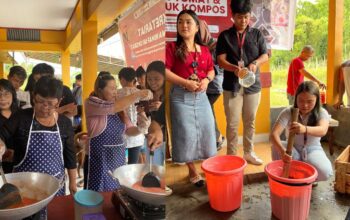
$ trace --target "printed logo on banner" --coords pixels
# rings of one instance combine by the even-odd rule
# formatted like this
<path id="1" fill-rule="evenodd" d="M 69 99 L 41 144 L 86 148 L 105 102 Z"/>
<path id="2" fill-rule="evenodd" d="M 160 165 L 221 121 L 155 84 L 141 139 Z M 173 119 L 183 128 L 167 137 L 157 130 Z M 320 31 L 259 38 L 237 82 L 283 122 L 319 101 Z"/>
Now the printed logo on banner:
<path id="1" fill-rule="evenodd" d="M 180 1 L 176 0 L 166 0 L 165 5 L 166 3 L 166 10 L 168 14 L 170 14 L 177 15 L 180 11 L 188 9 L 191 10 L 195 11 L 197 15 L 201 16 L 205 16 L 226 17 L 228 14 L 228 9 L 227 0 L 184 0 Z"/>
<path id="2" fill-rule="evenodd" d="M 166 19 L 164 5 L 164 1 L 160 0 L 150 0 L 146 1 L 140 1 L 133 5 L 130 10 L 119 19 L 119 32 L 123 43 L 126 61 L 128 66 L 138 67 L 139 65 L 146 66 L 151 62 L 155 60 L 159 60 L 164 61 L 165 59 L 164 49 L 165 45 L 165 23 Z"/>
<path id="3" fill-rule="evenodd" d="M 289 50 L 293 47 L 296 7 L 296 1 L 292 0 L 251 0 L 253 5 L 250 22 L 251 26 L 259 29 L 264 36 L 268 45 L 268 48 L 285 50 Z M 222 31 L 232 27 L 233 22 L 231 19 L 230 4 L 231 0 L 165 0 L 166 7 L 166 35 L 167 41 L 172 41 L 176 39 L 176 20 L 178 13 L 184 9 L 190 9 L 196 12 L 200 19 L 205 20 L 213 37 L 217 38 Z"/>

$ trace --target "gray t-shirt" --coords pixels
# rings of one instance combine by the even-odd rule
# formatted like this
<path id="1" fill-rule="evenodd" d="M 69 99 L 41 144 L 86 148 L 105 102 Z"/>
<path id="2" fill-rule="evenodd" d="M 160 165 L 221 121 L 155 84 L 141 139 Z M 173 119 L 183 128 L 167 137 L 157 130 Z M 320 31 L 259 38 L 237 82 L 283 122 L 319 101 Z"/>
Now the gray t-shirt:
<path id="1" fill-rule="evenodd" d="M 292 108 L 288 107 L 281 112 L 277 119 L 276 124 L 280 124 L 286 131 L 286 135 L 288 138 L 289 128 L 291 124 L 291 109 Z M 307 135 L 307 140 L 305 146 L 305 147 L 314 146 L 321 146 L 320 139 L 322 138 L 309 135 Z M 304 145 L 304 134 L 297 134 L 295 137 L 294 143 L 294 147 L 301 149 Z M 320 112 L 320 114 L 318 120 L 319 121 L 322 119 L 329 121 L 330 117 L 327 111 L 321 107 Z M 302 118 L 303 124 L 306 124 L 309 116 L 304 117 L 306 118 Z"/>

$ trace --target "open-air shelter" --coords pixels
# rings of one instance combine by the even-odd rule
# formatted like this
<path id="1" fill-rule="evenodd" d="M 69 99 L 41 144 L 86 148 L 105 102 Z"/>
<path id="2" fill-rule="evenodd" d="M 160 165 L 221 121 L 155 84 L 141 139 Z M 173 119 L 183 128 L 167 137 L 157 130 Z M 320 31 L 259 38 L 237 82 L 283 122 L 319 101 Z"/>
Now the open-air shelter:
<path id="1" fill-rule="evenodd" d="M 94 82 L 98 71 L 98 63 L 106 65 L 100 68 L 107 71 L 114 67 L 119 68 L 124 65 L 123 61 L 114 59 L 110 60 L 105 57 L 98 57 L 97 50 L 98 43 L 107 39 L 118 32 L 117 22 L 117 18 L 131 6 L 136 0 L 130 0 L 117 1 L 109 0 L 68 0 L 64 1 L 44 0 L 16 1 L 0 0 L 0 78 L 4 78 L 4 63 L 12 63 L 12 59 L 7 53 L 11 51 L 19 51 L 24 52 L 33 57 L 40 58 L 44 61 L 52 61 L 60 63 L 62 67 L 62 80 L 64 84 L 69 86 L 70 80 L 70 66 L 76 66 L 78 60 L 82 70 L 83 94 L 83 99 L 87 98 L 89 94 L 93 89 Z M 72 61 L 71 56 L 76 56 L 80 58 Z M 48 53 L 43 55 L 35 54 L 38 52 L 43 53 Z"/>

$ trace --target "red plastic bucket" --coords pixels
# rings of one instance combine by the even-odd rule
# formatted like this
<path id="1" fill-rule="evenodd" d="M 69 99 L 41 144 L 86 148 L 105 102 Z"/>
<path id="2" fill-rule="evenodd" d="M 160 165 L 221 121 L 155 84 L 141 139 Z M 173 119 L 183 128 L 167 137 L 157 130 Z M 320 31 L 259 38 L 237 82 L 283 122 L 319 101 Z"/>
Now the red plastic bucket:
<path id="1" fill-rule="evenodd" d="M 290 168 L 290 178 L 281 178 L 283 170 L 283 160 L 277 160 L 270 163 L 265 166 L 265 172 L 269 178 L 272 214 L 279 219 L 284 220 L 303 220 L 308 218 L 312 186 L 311 184 L 316 180 L 318 174 L 316 169 L 309 164 L 299 161 L 292 160 Z"/>
<path id="2" fill-rule="evenodd" d="M 207 184 L 207 188 L 209 197 L 209 201 L 212 208 L 218 211 L 225 212 L 232 211 L 237 209 L 241 206 L 243 186 L 243 171 L 247 164 L 245 160 L 240 157 L 231 155 L 226 155 L 224 156 L 217 156 L 210 158 L 206 160 L 202 163 L 202 169 L 205 173 Z"/>

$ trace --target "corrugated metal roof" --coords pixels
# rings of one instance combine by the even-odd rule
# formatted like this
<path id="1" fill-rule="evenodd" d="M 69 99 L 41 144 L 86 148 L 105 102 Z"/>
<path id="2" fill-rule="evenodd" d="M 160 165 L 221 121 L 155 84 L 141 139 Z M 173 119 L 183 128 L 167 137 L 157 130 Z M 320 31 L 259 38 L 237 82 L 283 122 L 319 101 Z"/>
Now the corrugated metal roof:
<path id="1" fill-rule="evenodd" d="M 10 41 L 40 41 L 40 32 L 39 30 L 27 29 L 7 29 L 7 40 Z"/>

